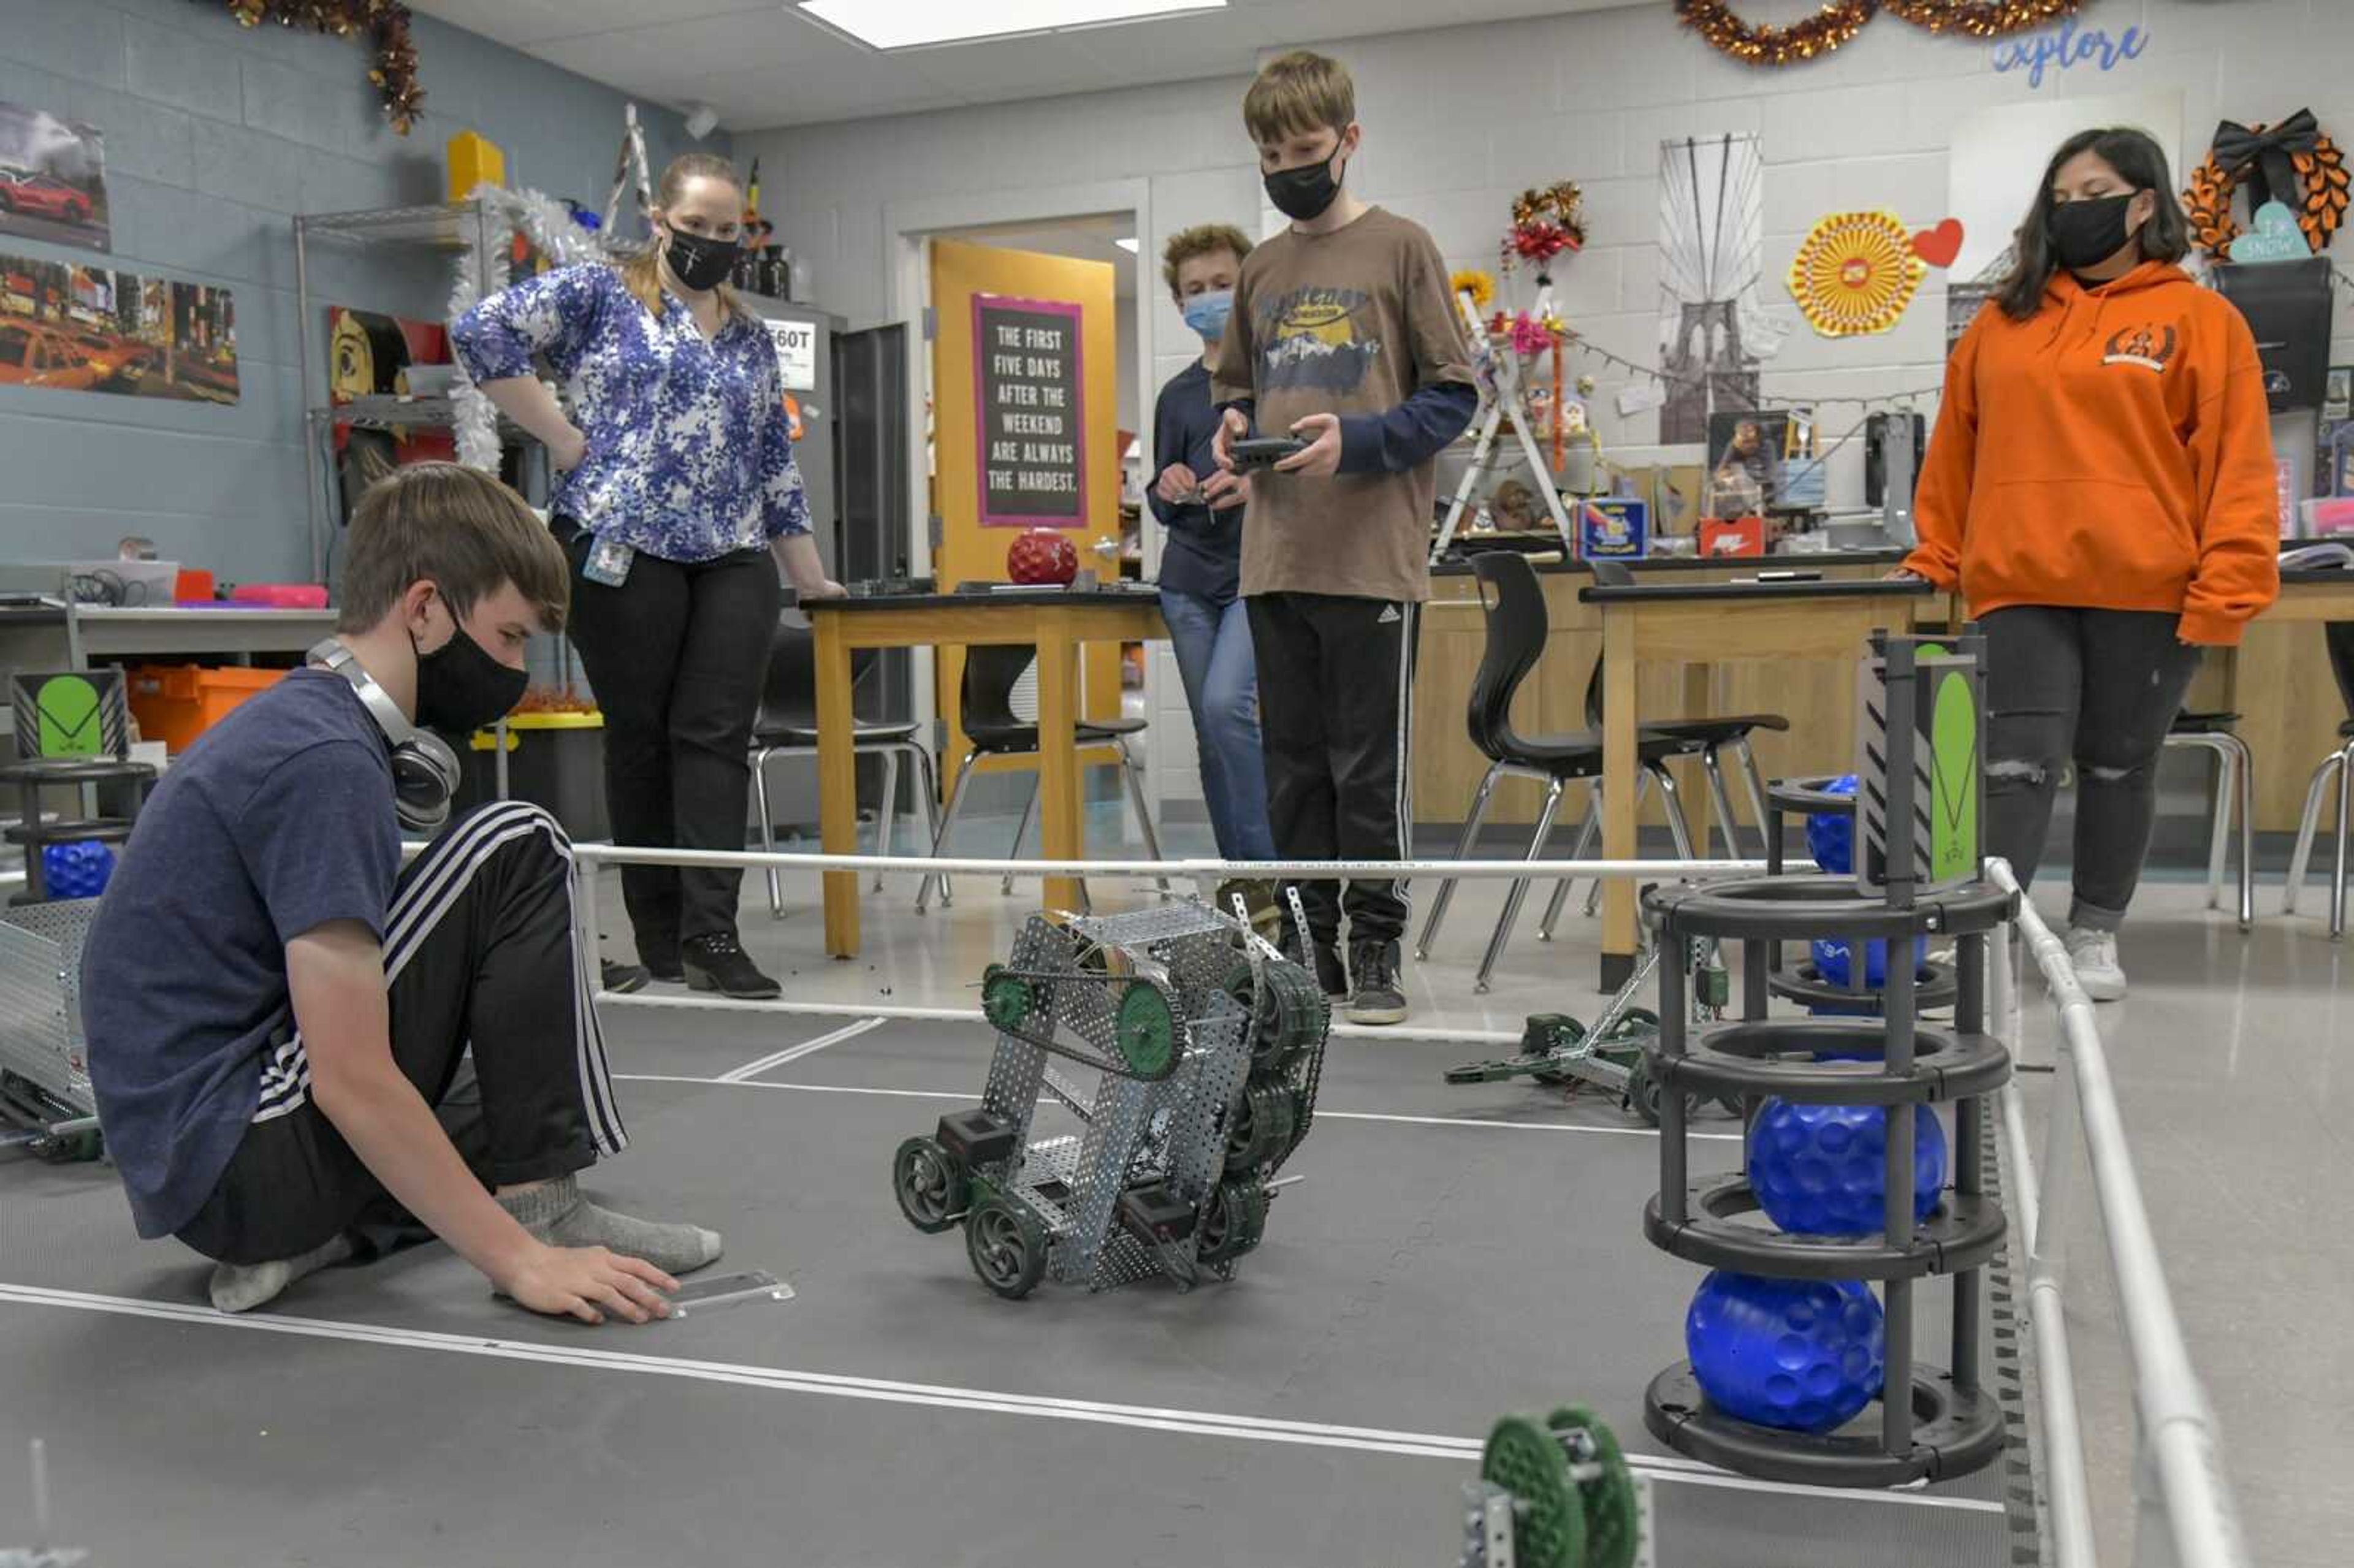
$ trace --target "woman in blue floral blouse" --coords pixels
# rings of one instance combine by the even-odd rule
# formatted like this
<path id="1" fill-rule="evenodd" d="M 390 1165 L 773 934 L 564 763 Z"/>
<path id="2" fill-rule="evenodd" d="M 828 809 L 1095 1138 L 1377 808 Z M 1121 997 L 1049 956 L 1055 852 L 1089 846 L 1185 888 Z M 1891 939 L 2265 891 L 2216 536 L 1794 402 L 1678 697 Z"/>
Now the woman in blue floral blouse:
<path id="1" fill-rule="evenodd" d="M 652 215 L 655 243 L 619 267 L 589 263 L 544 273 L 482 302 L 453 323 L 452 339 L 469 374 L 504 414 L 546 444 L 561 476 L 551 501 L 551 526 L 567 547 L 574 576 L 570 630 L 604 715 L 609 807 L 618 843 L 739 851 L 745 844 L 749 743 L 780 604 L 779 566 L 803 596 L 835 596 L 811 535 L 806 495 L 792 453 L 776 357 L 766 330 L 723 283 L 737 258 L 744 192 L 731 164 L 710 154 L 687 154 L 664 169 Z M 737 929 L 739 871 L 629 866 L 622 881 L 639 957 L 652 978 L 748 1000 L 776 997 L 780 988 L 743 953 Z M 565 382 L 577 425 L 533 372 L 535 355 Z M 627 971 L 608 983 L 642 985 L 644 977 Z"/>

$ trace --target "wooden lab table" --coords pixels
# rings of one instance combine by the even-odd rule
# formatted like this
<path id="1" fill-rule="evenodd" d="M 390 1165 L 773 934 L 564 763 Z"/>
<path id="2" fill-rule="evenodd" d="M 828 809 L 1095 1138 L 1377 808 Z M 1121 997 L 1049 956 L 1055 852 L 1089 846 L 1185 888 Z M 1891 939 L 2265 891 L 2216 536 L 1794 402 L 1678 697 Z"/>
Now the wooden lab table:
<path id="1" fill-rule="evenodd" d="M 1081 643 L 1166 639 L 1156 591 L 1111 588 L 1079 590 L 1047 588 L 982 594 L 935 593 L 802 601 L 812 628 L 818 707 L 822 848 L 828 854 L 852 854 L 856 849 L 856 801 L 851 661 L 854 649 L 1034 644 L 1037 651 L 1039 808 L 1044 859 L 1075 860 L 1085 856 L 1076 728 L 1079 698 L 1077 652 Z M 826 950 L 839 959 L 857 956 L 861 938 L 857 874 L 832 871 L 822 874 Z M 1082 895 L 1076 879 L 1051 878 L 1044 882 L 1044 900 L 1047 907 L 1076 908 Z"/>
<path id="2" fill-rule="evenodd" d="M 1684 715 L 1702 715 L 1712 712 L 1715 666 L 1736 662 L 1857 661 L 1873 630 L 1909 631 L 1919 626 L 1946 623 L 1951 601 L 1925 584 L 1866 580 L 1779 583 L 1667 584 L 1585 588 L 1579 597 L 1600 611 L 1606 666 L 1604 697 L 1603 858 L 1620 862 L 1637 858 L 1638 675 L 1644 665 L 1678 664 L 1684 669 Z M 1600 986 L 1615 991 L 1631 973 L 1637 956 L 1637 885 L 1626 878 L 1605 883 Z"/>

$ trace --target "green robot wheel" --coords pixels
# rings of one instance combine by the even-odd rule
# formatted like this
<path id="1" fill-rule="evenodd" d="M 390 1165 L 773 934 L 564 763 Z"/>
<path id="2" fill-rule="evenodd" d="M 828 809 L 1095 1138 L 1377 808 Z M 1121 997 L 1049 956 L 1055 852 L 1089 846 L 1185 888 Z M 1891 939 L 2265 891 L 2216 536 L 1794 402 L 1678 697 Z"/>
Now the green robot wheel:
<path id="1" fill-rule="evenodd" d="M 1580 1405 L 1557 1409 L 1547 1420 L 1548 1428 L 1563 1445 L 1573 1469 L 1589 1464 L 1599 1467 L 1600 1475 L 1588 1478 L 1572 1478 L 1583 1503 L 1586 1552 L 1580 1568 L 1634 1568 L 1639 1544 L 1639 1507 L 1634 1479 L 1613 1433 L 1593 1412 Z"/>
<path id="2" fill-rule="evenodd" d="M 982 979 L 983 1013 L 991 1025 L 1003 1033 L 1021 1029 L 1042 999 L 1041 989 L 1029 981 L 1006 971 L 1003 966 L 993 963 L 986 967 Z"/>
<path id="3" fill-rule="evenodd" d="M 1647 1126 L 1656 1128 L 1661 1125 L 1665 1087 L 1658 1081 L 1649 1053 L 1638 1054 L 1629 1068 L 1629 1076 L 1624 1091 L 1625 1102 Z M 1688 1092 L 1684 1097 L 1684 1112 L 1688 1118 L 1698 1109 L 1699 1097 Z"/>
<path id="4" fill-rule="evenodd" d="M 1251 1073 L 1261 1077 L 1282 1074 L 1319 1039 L 1329 1024 L 1329 1004 L 1312 977 L 1297 966 L 1282 961 L 1267 961 L 1255 973 L 1248 960 L 1238 956 L 1222 987 L 1251 1014 Z"/>
<path id="5" fill-rule="evenodd" d="M 991 1193 L 973 1205 L 965 1221 L 968 1254 L 977 1277 L 995 1294 L 1012 1300 L 1026 1297 L 1044 1277 L 1049 1239 L 1043 1221 L 1026 1202 L 1003 1193 Z"/>
<path id="6" fill-rule="evenodd" d="M 1231 1175 L 1241 1175 L 1290 1150 L 1295 1139 L 1298 1119 L 1294 1090 L 1279 1084 L 1249 1086 L 1239 1096 L 1227 1118 L 1225 1169 Z"/>
<path id="7" fill-rule="evenodd" d="M 1641 1007 L 1629 1007 L 1600 1038 L 1603 1044 L 1638 1044 L 1658 1034 L 1660 1021 L 1654 1012 Z"/>
<path id="8" fill-rule="evenodd" d="M 1510 1415 L 1500 1420 L 1490 1433 L 1482 1453 L 1481 1479 L 1511 1492 L 1520 1505 L 1514 1531 L 1514 1551 L 1521 1568 L 1585 1568 L 1585 1510 L 1569 1475 L 1569 1462 L 1559 1437 L 1532 1416 Z"/>
<path id="9" fill-rule="evenodd" d="M 1174 1064 L 1178 1049 L 1176 1014 L 1169 994 L 1151 982 L 1140 980 L 1128 983 L 1118 1002 L 1115 1024 L 1115 1037 L 1119 1053 L 1131 1071 L 1149 1079 L 1164 1076 Z"/>
<path id="10" fill-rule="evenodd" d="M 1566 1014 L 1541 1014 L 1528 1017 L 1521 1047 L 1524 1055 L 1534 1055 L 1576 1045 L 1585 1039 L 1586 1029 L 1577 1018 Z M 1552 1086 L 1566 1085 L 1576 1081 L 1574 1074 L 1563 1068 L 1545 1068 L 1533 1071 L 1530 1075 L 1538 1083 Z"/>
<path id="11" fill-rule="evenodd" d="M 917 1231 L 930 1235 L 952 1228 L 966 1199 L 967 1177 L 961 1162 L 931 1137 L 915 1137 L 904 1140 L 894 1155 L 893 1172 L 895 1194 L 904 1216 Z"/>
<path id="12" fill-rule="evenodd" d="M 1262 1239 L 1267 1207 L 1267 1191 L 1254 1179 L 1229 1179 L 1216 1187 L 1204 1205 L 1196 1228 L 1197 1257 L 1202 1264 L 1212 1266 L 1232 1263 L 1254 1249 Z"/>

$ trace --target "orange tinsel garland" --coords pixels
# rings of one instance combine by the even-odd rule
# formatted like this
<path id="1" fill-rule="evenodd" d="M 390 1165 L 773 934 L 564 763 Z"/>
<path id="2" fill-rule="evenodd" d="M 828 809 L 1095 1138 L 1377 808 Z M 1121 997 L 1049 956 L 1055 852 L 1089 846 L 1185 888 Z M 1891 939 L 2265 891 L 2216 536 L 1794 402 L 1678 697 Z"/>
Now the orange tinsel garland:
<path id="1" fill-rule="evenodd" d="M 1834 0 L 1806 20 L 1782 26 L 1747 24 L 1723 0 L 1676 0 L 1679 18 L 1719 51 L 1753 65 L 1781 66 L 1814 58 L 1847 44 L 1882 10 L 1935 33 L 1954 29 L 1977 37 L 1990 38 L 2031 30 L 2076 13 L 2083 0 Z"/>

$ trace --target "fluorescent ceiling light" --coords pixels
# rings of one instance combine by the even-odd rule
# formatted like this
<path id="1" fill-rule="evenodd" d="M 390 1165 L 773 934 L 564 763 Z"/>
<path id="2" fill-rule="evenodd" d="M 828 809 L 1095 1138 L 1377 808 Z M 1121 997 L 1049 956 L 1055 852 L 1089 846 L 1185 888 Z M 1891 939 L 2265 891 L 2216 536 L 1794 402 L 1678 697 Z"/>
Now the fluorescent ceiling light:
<path id="1" fill-rule="evenodd" d="M 989 0 L 984 4 L 963 0 L 800 0 L 798 9 L 809 17 L 878 50 L 905 49 L 1020 35 L 1046 33 L 1131 22 L 1183 13 L 1224 9 L 1227 0 Z"/>
<path id="2" fill-rule="evenodd" d="M 1120 249 L 1132 254 L 1138 253 L 1140 249 L 1140 240 L 1134 237 L 1122 237 L 1115 238 L 1114 243 Z"/>

